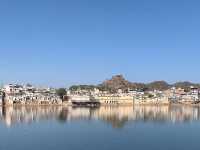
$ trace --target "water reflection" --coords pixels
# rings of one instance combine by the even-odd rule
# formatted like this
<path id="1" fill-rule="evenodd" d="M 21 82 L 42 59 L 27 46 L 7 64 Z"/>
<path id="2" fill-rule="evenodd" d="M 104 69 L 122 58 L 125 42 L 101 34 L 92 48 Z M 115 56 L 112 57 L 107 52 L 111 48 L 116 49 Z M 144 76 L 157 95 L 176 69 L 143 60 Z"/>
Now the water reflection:
<path id="1" fill-rule="evenodd" d="M 200 107 L 184 106 L 133 106 L 135 107 L 129 106 L 104 106 L 97 108 L 93 108 L 75 107 L 77 108 L 71 107 L 63 107 L 59 106 L 55 107 L 46 106 L 34 107 L 16 106 L 14 107 L 2 107 L 0 115 L 0 123 L 5 123 L 9 127 L 13 125 L 18 124 L 26 123 L 26 124 L 48 120 L 53 120 L 61 122 L 66 122 L 78 120 L 98 120 L 110 124 L 115 128 L 119 128 L 123 127 L 126 123 L 131 122 L 153 122 L 160 123 L 173 122 L 171 123 L 178 122 L 187 122 L 196 121 L 200 120 Z"/>

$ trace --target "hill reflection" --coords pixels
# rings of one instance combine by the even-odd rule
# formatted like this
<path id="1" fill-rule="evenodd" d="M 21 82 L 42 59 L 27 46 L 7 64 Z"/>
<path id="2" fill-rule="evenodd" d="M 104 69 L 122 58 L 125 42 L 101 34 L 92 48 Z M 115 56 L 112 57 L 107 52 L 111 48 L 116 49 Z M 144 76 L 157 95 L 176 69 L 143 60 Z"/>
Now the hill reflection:
<path id="1" fill-rule="evenodd" d="M 119 128 L 123 127 L 126 123 L 131 122 L 152 122 L 161 123 L 172 122 L 170 123 L 179 122 L 185 122 L 198 121 L 200 118 L 200 107 L 184 106 L 133 106 L 135 107 L 129 106 L 103 106 L 98 108 L 72 107 L 54 107 L 46 106 L 34 107 L 16 106 L 14 107 L 9 107 L 1 108 L 0 115 L 0 122 L 5 124 L 9 127 L 15 124 L 21 124 L 26 123 L 26 124 L 48 120 L 53 120 L 61 122 L 66 122 L 78 120 L 98 120 L 110 124 L 115 128 Z"/>

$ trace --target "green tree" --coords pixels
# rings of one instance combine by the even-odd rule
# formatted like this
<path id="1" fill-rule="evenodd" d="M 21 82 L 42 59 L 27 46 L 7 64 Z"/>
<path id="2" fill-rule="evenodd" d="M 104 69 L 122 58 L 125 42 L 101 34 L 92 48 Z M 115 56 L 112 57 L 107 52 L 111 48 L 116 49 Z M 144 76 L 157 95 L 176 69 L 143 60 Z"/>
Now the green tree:
<path id="1" fill-rule="evenodd" d="M 67 94 L 65 93 L 67 93 L 65 88 L 60 88 L 56 90 L 57 95 L 60 96 L 61 99 L 63 99 L 63 96 Z"/>

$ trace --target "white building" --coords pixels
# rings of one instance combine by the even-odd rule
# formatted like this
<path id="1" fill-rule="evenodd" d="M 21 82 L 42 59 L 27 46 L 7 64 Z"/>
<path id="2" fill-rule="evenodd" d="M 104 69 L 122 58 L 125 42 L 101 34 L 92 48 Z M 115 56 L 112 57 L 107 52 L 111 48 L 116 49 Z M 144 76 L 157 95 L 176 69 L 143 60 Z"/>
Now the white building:
<path id="1" fill-rule="evenodd" d="M 5 85 L 3 89 L 7 94 L 11 94 L 20 93 L 23 89 L 24 88 L 20 85 L 14 84 L 7 84 L 9 85 Z"/>

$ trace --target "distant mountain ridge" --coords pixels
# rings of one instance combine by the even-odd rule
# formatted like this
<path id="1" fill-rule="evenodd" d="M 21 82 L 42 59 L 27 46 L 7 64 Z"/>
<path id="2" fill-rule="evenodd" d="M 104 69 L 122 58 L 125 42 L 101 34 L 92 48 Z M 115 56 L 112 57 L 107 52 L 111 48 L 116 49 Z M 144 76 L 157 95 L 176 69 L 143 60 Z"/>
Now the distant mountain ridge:
<path id="1" fill-rule="evenodd" d="M 85 89 L 87 90 L 95 88 L 97 88 L 101 90 L 107 90 L 111 92 L 117 92 L 118 89 L 120 89 L 124 91 L 127 91 L 128 89 L 149 90 L 166 90 L 172 87 L 183 88 L 184 90 L 188 90 L 191 86 L 198 88 L 200 88 L 200 84 L 188 82 L 188 81 L 181 82 L 177 82 L 173 84 L 170 84 L 165 81 L 154 81 L 150 83 L 144 84 L 146 83 L 143 83 L 131 82 L 127 80 L 122 76 L 124 75 L 115 75 L 110 79 L 103 81 L 101 84 L 97 85 L 74 85 L 69 88 L 72 90 L 81 89 Z"/>

